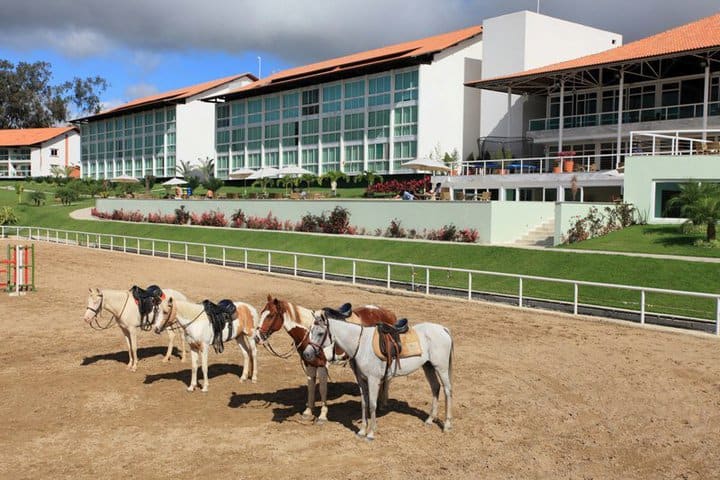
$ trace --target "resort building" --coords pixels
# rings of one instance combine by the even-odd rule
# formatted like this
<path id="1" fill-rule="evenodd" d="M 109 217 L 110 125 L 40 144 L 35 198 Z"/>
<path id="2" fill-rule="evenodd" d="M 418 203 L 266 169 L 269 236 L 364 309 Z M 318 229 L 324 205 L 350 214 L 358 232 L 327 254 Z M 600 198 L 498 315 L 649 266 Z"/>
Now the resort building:
<path id="1" fill-rule="evenodd" d="M 82 143 L 81 163 L 83 176 L 98 179 L 107 179 L 123 175 L 139 178 L 148 175 L 167 177 L 175 175 L 177 165 L 181 160 L 196 163 L 198 159 L 215 158 L 214 141 L 214 105 L 200 100 L 244 86 L 256 80 L 254 76 L 248 73 L 219 79 L 139 99 L 95 115 L 77 119 L 73 122 L 80 127 Z"/>
<path id="2" fill-rule="evenodd" d="M 642 206 L 651 221 L 666 216 L 665 202 L 678 190 L 678 182 L 689 179 L 720 178 L 720 159 L 697 154 L 719 154 L 720 120 L 720 13 L 622 46 L 614 46 L 604 51 L 553 64 L 511 72 L 489 72 L 485 68 L 480 79 L 466 83 L 469 87 L 505 96 L 508 106 L 505 110 L 505 132 L 484 130 L 478 141 L 479 158 L 463 163 L 458 176 L 448 179 L 448 185 L 459 195 L 474 195 L 487 190 L 493 199 L 524 201 L 554 201 L 575 200 L 593 202 L 624 199 Z M 664 168 L 654 172 L 649 157 L 639 161 L 647 178 L 628 180 L 635 157 L 672 155 L 672 161 L 656 162 Z M 709 164 L 696 169 L 698 163 Z"/>
<path id="3" fill-rule="evenodd" d="M 622 41 L 620 35 L 528 12 L 518 12 L 477 26 L 405 43 L 385 47 L 286 70 L 239 89 L 217 97 L 216 124 L 217 176 L 224 179 L 229 171 L 241 168 L 300 166 L 317 174 L 335 170 L 352 175 L 368 170 L 384 174 L 412 173 L 401 164 L 436 153 L 457 152 L 459 161 L 473 154 L 482 126 L 489 131 L 500 128 L 507 104 L 504 97 L 464 88 L 462 84 L 487 72 L 494 74 L 550 63 L 602 50 Z M 565 35 L 573 37 L 573 42 L 564 42 Z"/>
<path id="4" fill-rule="evenodd" d="M 76 127 L 57 127 L 53 128 L 10 129 L 0 130 L 0 178 L 37 177 L 51 175 L 52 166 L 71 167 L 79 165 L 80 159 L 80 136 Z"/>

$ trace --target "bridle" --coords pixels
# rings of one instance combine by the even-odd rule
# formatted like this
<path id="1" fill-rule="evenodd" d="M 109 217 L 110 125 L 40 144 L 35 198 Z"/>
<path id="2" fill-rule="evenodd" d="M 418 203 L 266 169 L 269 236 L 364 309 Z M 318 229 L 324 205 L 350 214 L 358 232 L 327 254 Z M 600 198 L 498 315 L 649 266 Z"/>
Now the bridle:
<path id="1" fill-rule="evenodd" d="M 327 361 L 332 362 L 339 361 L 336 355 L 335 344 L 328 319 L 325 312 L 321 313 L 319 318 L 315 316 L 316 323 L 323 322 L 326 328 L 323 336 L 319 343 L 316 343 L 309 340 L 308 345 L 311 346 L 316 356 L 319 356 L 322 351 L 326 340 L 328 340 L 329 344 L 328 346 L 332 346 L 332 358 Z M 351 359 L 355 358 L 359 349 L 364 329 L 361 325 L 361 330 L 358 339 L 354 354 L 347 358 Z M 346 358 L 341 360 L 347 360 Z"/>
<path id="2" fill-rule="evenodd" d="M 100 298 L 100 302 L 97 308 L 93 308 L 87 305 L 86 309 L 94 313 L 93 317 L 87 323 L 95 330 L 105 330 L 111 327 L 114 320 L 121 318 L 127 305 L 130 296 L 129 292 L 119 315 L 111 314 L 112 316 L 104 326 L 100 325 L 99 318 L 104 306 L 104 295 L 102 292 L 98 292 L 97 296 Z"/>
<path id="3" fill-rule="evenodd" d="M 172 329 L 177 325 L 184 330 L 197 320 L 198 320 L 205 311 L 201 310 L 189 323 L 183 324 L 177 321 L 177 306 L 174 301 L 166 318 L 164 310 L 162 313 L 165 318 L 159 329 L 158 333 L 160 333 L 169 327 Z"/>
<path id="4" fill-rule="evenodd" d="M 271 335 L 282 327 L 282 322 L 280 327 L 275 330 L 271 330 L 272 326 L 277 320 L 273 319 L 271 325 L 266 332 L 263 332 L 262 327 L 258 328 L 257 334 L 262 342 L 264 348 L 273 355 L 279 358 L 286 359 L 293 355 L 293 351 L 297 350 L 298 344 L 296 344 L 294 339 L 291 338 L 291 345 L 288 351 L 284 353 L 278 353 L 271 344 L 269 339 Z M 261 314 L 267 310 L 267 306 L 259 313 Z M 307 331 L 305 339 L 309 334 L 309 330 Z"/>

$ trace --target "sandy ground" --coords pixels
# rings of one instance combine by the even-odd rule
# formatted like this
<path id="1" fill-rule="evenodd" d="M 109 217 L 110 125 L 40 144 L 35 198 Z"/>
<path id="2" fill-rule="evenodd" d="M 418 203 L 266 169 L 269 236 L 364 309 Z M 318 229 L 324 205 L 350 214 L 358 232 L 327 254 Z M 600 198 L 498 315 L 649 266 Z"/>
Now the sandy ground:
<path id="1" fill-rule="evenodd" d="M 636 328 L 598 321 L 476 303 L 408 296 L 389 296 L 378 292 L 173 261 L 36 243 L 38 291 L 23 297 L 0 296 L 0 327 L 3 333 L 0 351 L 0 478 L 178 478 L 191 476 L 211 478 L 616 478 L 718 478 L 720 470 L 720 344 L 713 338 Z M 188 363 L 160 363 L 166 339 L 149 332 L 140 334 L 140 364 L 137 373 L 127 372 L 125 344 L 117 327 L 101 332 L 91 331 L 82 320 L 88 287 L 123 288 L 158 283 L 181 290 L 194 299 L 230 297 L 261 306 L 268 292 L 306 306 L 377 303 L 417 321 L 435 321 L 450 327 L 456 339 L 454 367 L 455 431 L 444 435 L 438 425 L 427 427 L 421 423 L 429 408 L 430 391 L 422 372 L 392 382 L 390 411 L 380 415 L 378 438 L 373 444 L 354 438 L 360 413 L 358 392 L 348 368 L 331 370 L 329 423 L 319 427 L 300 420 L 305 398 L 305 381 L 297 358 L 282 361 L 261 350 L 259 383 L 239 383 L 242 356 L 232 344 L 220 355 L 211 354 L 210 392 L 185 392 L 190 373 Z M 286 336 L 279 331 L 275 346 L 286 349 Z"/>

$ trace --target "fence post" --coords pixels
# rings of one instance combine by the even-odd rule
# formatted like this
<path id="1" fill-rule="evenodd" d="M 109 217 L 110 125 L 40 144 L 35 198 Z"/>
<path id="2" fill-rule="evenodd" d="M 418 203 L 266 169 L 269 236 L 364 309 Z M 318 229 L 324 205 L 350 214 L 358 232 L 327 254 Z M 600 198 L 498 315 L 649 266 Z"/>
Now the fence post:
<path id="1" fill-rule="evenodd" d="M 716 335 L 720 335 L 720 298 L 719 296 L 716 300 L 716 314 L 715 329 L 715 333 Z"/>
<path id="2" fill-rule="evenodd" d="M 86 247 L 89 248 L 90 248 L 89 239 L 89 234 L 86 234 Z"/>
<path id="3" fill-rule="evenodd" d="M 151 256 L 155 257 L 155 240 L 152 240 L 151 243 Z"/>
<path id="4" fill-rule="evenodd" d="M 110 239 L 110 250 L 113 251 L 114 251 L 114 238 L 111 234 Z"/>
<path id="5" fill-rule="evenodd" d="M 293 256 L 294 261 L 293 264 L 293 276 L 297 276 L 297 256 L 295 253 Z"/>
<path id="6" fill-rule="evenodd" d="M 65 244 L 67 245 L 69 242 L 68 236 L 69 237 L 68 231 L 65 231 Z"/>
<path id="7" fill-rule="evenodd" d="M 267 271 L 270 272 L 271 272 L 271 252 L 268 252 L 267 257 Z"/>
<path id="8" fill-rule="evenodd" d="M 574 315 L 578 315 L 578 284 L 574 282 L 574 294 L 573 307 L 573 311 Z"/>
<path id="9" fill-rule="evenodd" d="M 523 278 L 521 277 L 519 277 L 519 307 L 522 307 L 523 305 Z"/>
<path id="10" fill-rule="evenodd" d="M 356 262 L 354 259 L 352 262 L 352 284 L 356 284 Z"/>
<path id="11" fill-rule="evenodd" d="M 222 265 L 225 266 L 226 266 L 226 249 L 224 246 L 222 249 Z"/>
<path id="12" fill-rule="evenodd" d="M 472 273 L 470 272 L 468 272 L 468 300 L 472 300 Z"/>
<path id="13" fill-rule="evenodd" d="M 206 247 L 207 246 L 203 245 L 203 263 L 206 263 Z"/>
<path id="14" fill-rule="evenodd" d="M 426 283 L 425 294 L 428 295 L 429 293 L 430 272 L 429 268 L 426 268 Z"/>
<path id="15" fill-rule="evenodd" d="M 55 233 L 55 242 L 58 243 L 59 243 L 59 231 L 56 230 Z"/>
<path id="16" fill-rule="evenodd" d="M 75 237 L 76 235 L 76 245 L 79 246 L 80 246 L 79 237 L 79 235 L 76 231 Z"/>
<path id="17" fill-rule="evenodd" d="M 248 269 L 248 252 L 246 248 L 244 251 L 244 268 L 247 269 Z"/>
<path id="18" fill-rule="evenodd" d="M 125 254 L 127 250 L 127 246 L 126 243 L 127 245 L 126 239 L 127 241 L 126 237 L 123 237 L 123 251 Z"/>
<path id="19" fill-rule="evenodd" d="M 641 313 L 640 322 L 641 324 L 645 324 L 645 291 L 641 289 Z"/>
<path id="20" fill-rule="evenodd" d="M 186 242 L 184 245 L 184 257 L 185 261 L 188 261 L 188 245 Z"/>
<path id="21" fill-rule="evenodd" d="M 140 249 L 140 240 L 138 237 L 137 242 L 136 248 L 137 247 L 136 253 L 139 255 L 141 254 Z"/>
<path id="22" fill-rule="evenodd" d="M 325 280 L 326 272 L 326 260 L 324 256 L 322 259 L 322 280 Z"/>
<path id="23" fill-rule="evenodd" d="M 167 258 L 171 258 L 171 243 L 169 242 L 167 242 Z"/>
<path id="24" fill-rule="evenodd" d="M 98 234 L 97 237 L 96 242 L 97 240 L 97 248 L 100 249 L 102 248 L 102 244 L 101 239 L 102 238 L 100 234 Z M 48 242 L 49 240 L 49 234 L 48 236 Z"/>
<path id="25" fill-rule="evenodd" d="M 387 264 L 387 288 L 390 289 L 391 287 L 391 265 L 389 264 Z"/>

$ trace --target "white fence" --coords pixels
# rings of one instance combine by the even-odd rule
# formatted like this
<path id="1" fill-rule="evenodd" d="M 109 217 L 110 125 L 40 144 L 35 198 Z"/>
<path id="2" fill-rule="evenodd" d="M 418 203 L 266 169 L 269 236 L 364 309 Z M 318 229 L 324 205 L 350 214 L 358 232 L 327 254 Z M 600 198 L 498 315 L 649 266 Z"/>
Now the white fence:
<path id="1" fill-rule="evenodd" d="M 263 270 L 269 272 L 351 283 L 376 285 L 391 289 L 413 290 L 429 294 L 462 296 L 468 299 L 493 299 L 522 306 L 536 306 L 582 313 L 609 316 L 614 312 L 627 319 L 630 313 L 644 325 L 648 316 L 670 319 L 675 324 L 693 324 L 695 329 L 710 330 L 714 323 L 714 333 L 720 336 L 720 294 L 685 291 L 583 281 L 467 269 L 403 263 L 304 253 L 158 239 L 27 226 L 0 226 L 0 238 L 12 236 L 22 239 L 41 241 L 136 254 Z M 668 312 L 669 305 L 653 305 L 647 301 L 648 294 L 689 298 L 698 301 L 712 302 L 715 315 L 697 316 L 676 315 Z M 607 303 L 581 303 L 579 299 L 580 287 L 591 289 L 597 288 L 628 292 L 640 297 L 625 303 L 638 307 L 630 309 Z M 526 285 L 532 282 L 551 283 L 550 292 L 556 292 L 563 286 L 572 287 L 571 301 L 549 294 L 543 297 L 527 294 Z M 490 277 L 504 280 L 508 287 L 494 290 L 480 290 L 476 285 L 484 285 L 481 277 Z M 650 311 L 652 306 L 666 309 L 666 311 Z M 38 274 L 42 276 L 42 265 L 38 265 Z M 708 308 L 693 311 L 708 313 Z M 683 306 L 683 312 L 694 310 Z"/>

